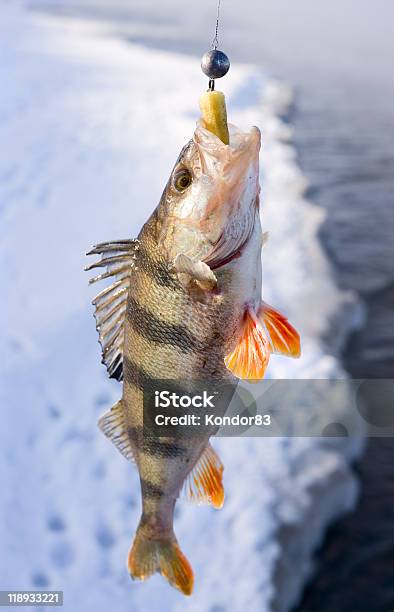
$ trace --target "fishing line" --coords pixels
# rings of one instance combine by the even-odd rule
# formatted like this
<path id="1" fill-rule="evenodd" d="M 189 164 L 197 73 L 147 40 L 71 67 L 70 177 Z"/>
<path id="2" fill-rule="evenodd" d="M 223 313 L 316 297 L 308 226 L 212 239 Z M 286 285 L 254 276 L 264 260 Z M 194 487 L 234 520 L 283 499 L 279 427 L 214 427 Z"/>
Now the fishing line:
<path id="1" fill-rule="evenodd" d="M 216 51 L 219 45 L 218 34 L 219 28 L 220 18 L 221 0 L 218 0 L 217 11 L 216 24 L 215 29 L 215 33 L 214 37 L 212 41 L 212 49 Z"/>

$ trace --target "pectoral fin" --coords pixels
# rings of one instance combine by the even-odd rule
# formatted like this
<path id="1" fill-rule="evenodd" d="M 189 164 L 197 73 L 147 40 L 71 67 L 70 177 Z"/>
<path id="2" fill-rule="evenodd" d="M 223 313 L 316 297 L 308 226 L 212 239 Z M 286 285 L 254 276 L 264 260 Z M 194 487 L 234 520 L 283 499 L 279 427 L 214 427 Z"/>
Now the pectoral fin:
<path id="1" fill-rule="evenodd" d="M 177 273 L 181 283 L 188 288 L 192 288 L 193 285 L 204 291 L 211 291 L 217 286 L 217 279 L 215 275 L 207 264 L 201 261 L 195 261 L 185 254 L 178 254 L 174 261 L 174 268 Z"/>

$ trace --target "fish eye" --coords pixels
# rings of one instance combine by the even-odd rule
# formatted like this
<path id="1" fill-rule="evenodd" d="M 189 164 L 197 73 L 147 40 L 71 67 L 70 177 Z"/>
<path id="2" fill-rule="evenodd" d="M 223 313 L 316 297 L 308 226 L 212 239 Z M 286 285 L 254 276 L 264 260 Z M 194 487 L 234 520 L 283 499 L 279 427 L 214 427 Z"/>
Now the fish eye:
<path id="1" fill-rule="evenodd" d="M 192 182 L 192 177 L 190 172 L 185 167 L 175 173 L 173 180 L 173 185 L 177 191 L 182 192 L 188 188 Z"/>

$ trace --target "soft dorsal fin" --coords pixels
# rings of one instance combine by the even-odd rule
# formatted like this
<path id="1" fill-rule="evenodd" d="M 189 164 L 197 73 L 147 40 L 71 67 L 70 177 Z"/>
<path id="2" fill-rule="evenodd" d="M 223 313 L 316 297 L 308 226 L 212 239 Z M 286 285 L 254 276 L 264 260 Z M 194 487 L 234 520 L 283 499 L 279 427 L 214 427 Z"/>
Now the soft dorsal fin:
<path id="1" fill-rule="evenodd" d="M 262 302 L 258 315 L 264 326 L 267 332 L 271 347 L 271 352 L 295 358 L 299 358 L 301 353 L 300 336 L 293 326 L 289 322 L 286 317 L 264 302 Z"/>
<path id="2" fill-rule="evenodd" d="M 224 359 L 226 367 L 237 377 L 241 379 L 249 380 L 250 382 L 257 381 L 263 378 L 270 358 L 270 344 L 265 329 L 253 310 L 250 307 L 245 310 L 239 341 L 233 351 L 228 355 Z"/>
<path id="3" fill-rule="evenodd" d="M 125 422 L 124 406 L 122 400 L 121 400 L 99 419 L 98 425 L 102 432 L 111 440 L 121 453 L 127 460 L 134 461 L 133 451 Z"/>
<path id="4" fill-rule="evenodd" d="M 209 443 L 194 468 L 188 476 L 185 482 L 183 492 L 185 497 L 189 500 L 198 504 L 211 504 L 218 509 L 222 508 L 224 501 L 224 490 L 222 480 L 222 476 L 224 467 L 213 447 Z"/>
<path id="5" fill-rule="evenodd" d="M 106 365 L 110 378 L 114 378 L 120 381 L 123 379 L 123 359 L 124 329 L 128 292 L 130 284 L 130 277 L 138 248 L 138 240 L 119 240 L 119 241 L 99 243 L 87 255 L 100 254 L 102 259 L 84 269 L 91 270 L 97 268 L 105 268 L 104 272 L 93 278 L 88 282 L 93 283 L 108 278 L 112 278 L 112 284 L 96 296 L 92 303 L 95 307 L 96 328 L 99 333 L 99 339 L 102 349 L 102 362 Z"/>

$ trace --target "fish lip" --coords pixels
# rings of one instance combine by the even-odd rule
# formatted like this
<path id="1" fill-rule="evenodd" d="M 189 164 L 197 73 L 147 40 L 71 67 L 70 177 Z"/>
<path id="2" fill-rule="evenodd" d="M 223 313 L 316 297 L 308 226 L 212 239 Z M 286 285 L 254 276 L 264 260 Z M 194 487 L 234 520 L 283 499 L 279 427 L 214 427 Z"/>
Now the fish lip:
<path id="1" fill-rule="evenodd" d="M 254 126 L 248 131 L 244 131 L 233 124 L 228 123 L 230 141 L 228 145 L 222 142 L 218 136 L 205 128 L 203 124 L 202 120 L 198 120 L 196 129 L 194 133 L 193 140 L 200 150 L 206 150 L 213 154 L 215 150 L 219 153 L 227 152 L 230 155 L 246 151 L 251 152 L 255 151 L 258 153 L 261 147 L 261 133 L 258 127 Z"/>
<path id="2" fill-rule="evenodd" d="M 228 145 L 223 143 L 220 138 L 205 128 L 201 120 L 197 122 L 197 127 L 193 136 L 193 141 L 199 156 L 199 166 L 201 173 L 210 176 L 214 176 L 218 179 L 226 181 L 226 177 L 236 174 L 241 179 L 242 175 L 250 164 L 256 168 L 258 167 L 259 153 L 261 145 L 261 135 L 260 131 L 257 127 L 253 127 L 248 131 L 244 131 L 232 124 L 228 125 L 229 129 L 230 141 Z"/>

